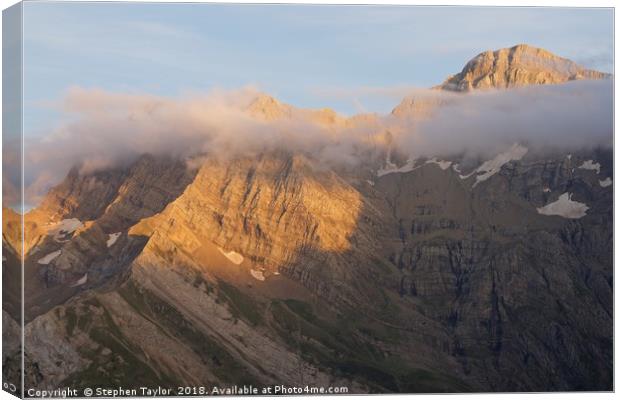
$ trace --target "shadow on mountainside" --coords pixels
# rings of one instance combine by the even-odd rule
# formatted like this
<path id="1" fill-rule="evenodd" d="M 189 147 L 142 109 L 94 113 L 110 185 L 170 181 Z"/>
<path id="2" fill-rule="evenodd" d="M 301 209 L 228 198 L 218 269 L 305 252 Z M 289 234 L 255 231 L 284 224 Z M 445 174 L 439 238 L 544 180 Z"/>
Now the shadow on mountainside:
<path id="1" fill-rule="evenodd" d="M 166 207 L 117 242 L 126 258 L 117 271 L 95 262 L 89 270 L 101 270 L 97 284 L 78 289 L 81 294 L 63 304 L 62 329 L 70 340 L 83 333 L 112 352 L 92 355 L 90 367 L 76 368 L 62 383 L 76 385 L 138 384 L 142 382 L 184 384 L 196 382 L 266 384 L 275 381 L 290 385 L 322 383 L 325 376 L 352 383 L 354 393 L 516 391 L 610 390 L 612 379 L 611 198 L 586 179 L 567 178 L 556 169 L 537 164 L 524 170 L 507 166 L 501 174 L 473 189 L 454 172 L 429 165 L 406 174 L 388 174 L 369 184 L 356 180 L 350 188 L 342 180 L 317 180 L 304 191 L 298 178 L 311 173 L 300 163 L 297 176 L 290 163 L 268 163 L 266 175 L 275 174 L 276 184 L 264 204 L 257 199 L 271 187 L 258 185 L 261 171 L 251 168 L 235 172 L 215 167 L 199 177 Z M 539 187 L 549 180 L 553 195 L 568 189 L 591 199 L 599 198 L 584 219 L 574 220 L 539 215 L 528 191 L 529 179 Z M 338 230 L 338 219 L 353 212 L 354 220 L 349 229 Z M 290 244 L 294 250 L 276 252 L 289 256 L 274 264 L 272 251 Z M 325 194 L 338 191 L 344 200 L 331 204 Z M 314 196 L 312 204 L 289 200 L 299 195 Z M 240 263 L 232 262 L 227 253 L 244 253 Z M 180 356 L 162 363 L 160 351 Z M 175 370 L 181 361 L 189 368 L 185 375 Z M 264 239 L 281 231 L 281 238 Z M 329 210 L 335 203 L 344 210 Z M 335 232 L 345 232 L 343 237 L 333 237 Z M 269 351 L 258 352 L 267 343 Z"/>

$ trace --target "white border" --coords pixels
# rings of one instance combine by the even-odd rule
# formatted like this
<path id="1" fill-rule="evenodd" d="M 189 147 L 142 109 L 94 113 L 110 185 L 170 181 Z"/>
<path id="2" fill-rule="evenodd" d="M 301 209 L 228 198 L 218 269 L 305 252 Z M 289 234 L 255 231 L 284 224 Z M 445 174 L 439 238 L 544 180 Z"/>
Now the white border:
<path id="1" fill-rule="evenodd" d="M 468 6 L 542 6 L 577 7 L 610 7 L 615 8 L 616 2 L 609 0 L 593 0 L 589 1 L 569 0 L 555 1 L 551 0 L 525 1 L 506 0 L 501 2 L 490 0 L 476 0 L 472 1 L 454 0 L 425 0 L 421 1 L 405 0 L 392 0 L 388 1 L 380 0 L 360 0 L 356 1 L 348 0 L 317 0 L 311 1 L 290 0 L 280 3 L 303 4 L 365 4 L 398 5 Z M 614 399 L 615 395 L 611 393 L 573 393 L 515 394 L 497 394 L 493 393 L 457 395 L 472 399 L 483 399 L 496 398 L 508 400 L 517 400 L 530 398 L 543 399 L 561 399 L 571 400 L 589 398 L 593 400 L 604 399 Z M 456 395 L 380 395 L 379 399 L 397 399 L 414 398 L 422 400 L 435 400 L 454 399 Z M 619 307 L 618 297 L 614 295 L 614 360 L 619 360 L 619 348 L 616 344 L 619 323 L 615 311 Z M 300 399 L 329 398 L 341 398 L 352 399 L 360 396 L 322 396 L 318 397 L 304 396 L 291 397 Z M 614 140 L 614 177 L 620 177 L 620 165 L 615 162 L 615 158 L 618 142 Z M 279 3 L 276 1 L 254 0 L 244 0 L 236 3 L 268 4 Z M 0 0 L 0 8 L 4 9 L 19 2 L 15 0 Z M 160 2 L 183 3 L 189 1 L 173 0 L 133 0 L 137 2 Z M 7 400 L 16 398 L 3 391 L 0 391 L 0 400 Z M 618 103 L 614 101 L 614 133 L 615 132 L 618 110 Z M 614 29 L 614 54 L 617 54 L 618 38 L 618 33 Z M 618 378 L 617 369 L 614 362 L 614 388 L 618 387 Z M 620 252 L 614 251 L 614 267 L 619 265 Z M 614 201 L 620 192 L 619 185 L 614 185 Z M 620 218 L 614 211 L 614 232 Z M 234 1 L 222 0 L 212 0 L 211 3 L 235 3 Z M 616 249 L 620 239 L 614 234 L 614 249 Z M 614 100 L 618 82 L 614 81 Z M 616 277 L 614 273 L 614 294 L 616 293 Z M 235 398 L 249 399 L 253 397 L 240 396 Z M 0 43 L 2 39 L 0 18 Z M 107 0 L 111 2 L 119 2 L 122 0 Z M 618 72 L 614 65 L 614 73 Z M 1 140 L 0 142 L 0 158 L 1 156 Z M 62 0 L 66 1 L 80 1 L 78 0 Z M 0 66 L 2 56 L 0 51 Z M 0 114 L 0 127 L 2 118 Z M 0 80 L 0 91 L 2 85 Z"/>

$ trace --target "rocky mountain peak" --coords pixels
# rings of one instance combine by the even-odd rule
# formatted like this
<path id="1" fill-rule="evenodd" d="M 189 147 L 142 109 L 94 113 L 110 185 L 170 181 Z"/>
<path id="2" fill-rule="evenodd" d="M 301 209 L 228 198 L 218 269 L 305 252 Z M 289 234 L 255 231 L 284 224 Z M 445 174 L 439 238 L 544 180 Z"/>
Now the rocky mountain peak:
<path id="1" fill-rule="evenodd" d="M 507 88 L 543 84 L 557 84 L 579 79 L 604 79 L 609 78 L 610 74 L 584 68 L 573 61 L 558 56 L 544 49 L 535 47 L 525 44 L 520 44 L 509 48 L 505 48 L 493 51 L 489 50 L 479 54 L 467 63 L 461 72 L 449 78 L 437 88 L 454 91 L 468 91 L 474 89 Z"/>
<path id="2" fill-rule="evenodd" d="M 348 123 L 346 119 L 330 108 L 312 109 L 306 109 L 298 108 L 282 102 L 271 96 L 266 94 L 261 94 L 254 98 L 250 103 L 246 110 L 252 117 L 269 122 L 278 120 L 295 118 L 299 120 L 308 122 L 330 128 L 337 126 L 344 126 Z"/>
<path id="3" fill-rule="evenodd" d="M 269 121 L 271 121 L 291 116 L 293 107 L 287 104 L 282 103 L 273 97 L 266 94 L 261 93 L 253 100 L 251 102 L 247 108 L 247 110 L 251 116 Z"/>

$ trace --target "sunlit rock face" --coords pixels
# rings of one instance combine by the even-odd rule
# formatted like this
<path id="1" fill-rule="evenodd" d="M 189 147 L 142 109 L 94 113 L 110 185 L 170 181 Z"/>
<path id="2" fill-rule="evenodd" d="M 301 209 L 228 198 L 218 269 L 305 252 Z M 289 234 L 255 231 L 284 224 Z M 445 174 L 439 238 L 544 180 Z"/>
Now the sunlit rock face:
<path id="1" fill-rule="evenodd" d="M 485 52 L 480 54 L 467 63 L 461 72 L 449 78 L 439 87 L 446 90 L 457 91 L 469 91 L 475 89 L 510 88 L 540 84 L 558 84 L 573 80 L 590 79 L 602 79 L 611 78 L 610 74 L 587 69 L 567 59 L 557 56 L 546 50 L 523 44 L 508 48 Z"/>
<path id="2" fill-rule="evenodd" d="M 244 259 L 251 265 L 257 264 L 271 274 L 279 272 L 295 276 L 306 285 L 321 291 L 330 298 L 347 298 L 352 303 L 354 294 L 346 287 L 338 289 L 337 285 L 352 272 L 348 268 L 352 252 L 361 260 L 371 258 L 380 246 L 372 236 L 372 223 L 379 224 L 380 215 L 370 210 L 371 204 L 352 186 L 331 170 L 327 170 L 306 157 L 283 154 L 268 154 L 255 159 L 241 158 L 225 162 L 207 161 L 200 169 L 195 179 L 178 199 L 169 204 L 162 213 L 142 221 L 130 229 L 129 234 L 150 237 L 147 248 L 156 252 L 175 247 L 199 258 L 206 244 L 219 246 L 225 255 L 238 254 L 239 260 Z"/>

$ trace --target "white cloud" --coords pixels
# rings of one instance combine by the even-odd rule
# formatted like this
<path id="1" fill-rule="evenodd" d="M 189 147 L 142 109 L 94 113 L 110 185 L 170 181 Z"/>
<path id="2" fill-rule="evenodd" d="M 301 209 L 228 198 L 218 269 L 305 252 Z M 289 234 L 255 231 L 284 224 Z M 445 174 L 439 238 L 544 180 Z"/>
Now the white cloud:
<path id="1" fill-rule="evenodd" d="M 406 158 L 445 156 L 457 153 L 494 156 L 516 142 L 524 143 L 531 151 L 580 148 L 611 145 L 612 135 L 612 100 L 611 81 L 598 82 L 577 82 L 563 85 L 463 94 L 443 93 L 439 91 L 424 91 L 424 96 L 439 96 L 449 100 L 425 118 L 398 118 L 390 115 L 348 121 L 335 115 L 336 124 L 329 126 L 315 120 L 312 113 L 295 112 L 288 118 L 268 122 L 249 114 L 245 109 L 259 93 L 251 87 L 233 91 L 214 91 L 202 95 L 196 94 L 175 98 L 147 95 L 116 93 L 95 89 L 72 88 L 62 101 L 62 109 L 75 117 L 41 140 L 31 139 L 27 144 L 26 161 L 33 176 L 29 181 L 29 197 L 45 189 L 45 183 L 58 182 L 73 165 L 80 165 L 83 173 L 129 162 L 140 154 L 147 153 L 186 157 L 199 154 L 215 157 L 227 157 L 273 150 L 283 150 L 309 153 L 323 162 L 332 165 L 359 165 L 379 156 L 384 160 L 387 145 Z"/>

